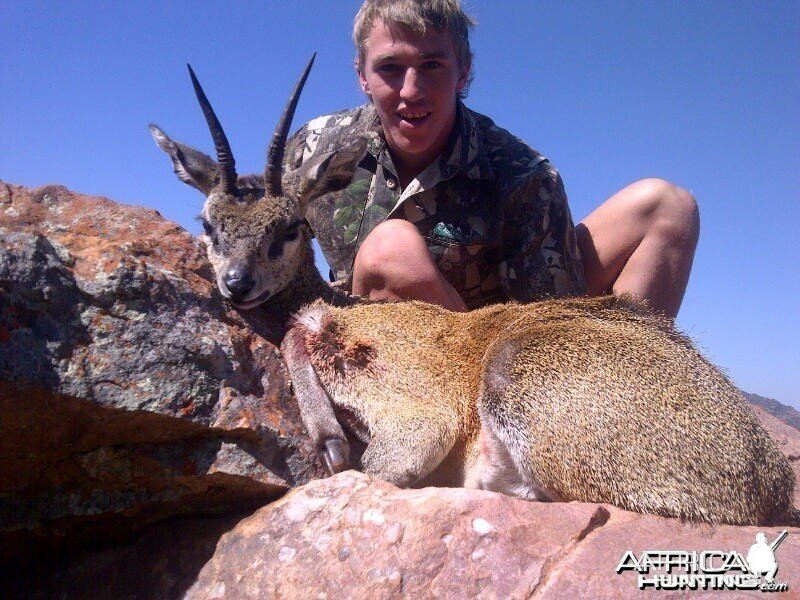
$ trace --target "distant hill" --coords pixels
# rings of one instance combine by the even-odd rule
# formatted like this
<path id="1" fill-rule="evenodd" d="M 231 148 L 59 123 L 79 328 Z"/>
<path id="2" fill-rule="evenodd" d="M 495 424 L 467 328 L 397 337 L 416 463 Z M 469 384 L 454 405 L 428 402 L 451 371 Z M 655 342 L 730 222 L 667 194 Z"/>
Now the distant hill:
<path id="1" fill-rule="evenodd" d="M 793 408 L 783 404 L 773 399 L 768 398 L 755 394 L 743 392 L 746 399 L 750 402 L 758 405 L 764 408 L 769 413 L 793 427 L 800 430 L 800 412 Z"/>

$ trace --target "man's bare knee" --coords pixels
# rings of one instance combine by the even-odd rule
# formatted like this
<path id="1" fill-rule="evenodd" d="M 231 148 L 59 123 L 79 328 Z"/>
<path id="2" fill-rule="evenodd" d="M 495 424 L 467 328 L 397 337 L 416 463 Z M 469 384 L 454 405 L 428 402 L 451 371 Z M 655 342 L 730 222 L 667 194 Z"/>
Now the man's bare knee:
<path id="1" fill-rule="evenodd" d="M 401 219 L 388 219 L 373 229 L 358 251 L 354 268 L 357 279 L 368 288 L 379 289 L 390 287 L 404 286 L 416 280 L 424 281 L 434 279 L 436 268 L 424 240 L 415 225 Z"/>
<path id="2" fill-rule="evenodd" d="M 398 219 L 390 219 L 377 226 L 364 241 L 356 256 L 353 274 L 353 292 L 358 295 L 385 300 L 420 300 L 440 305 L 451 310 L 462 311 L 467 308 L 456 291 L 439 271 L 423 237 L 412 223 Z"/>
<path id="3" fill-rule="evenodd" d="M 637 209 L 642 217 L 648 220 L 651 227 L 657 227 L 664 233 L 695 243 L 699 234 L 699 209 L 695 198 L 690 192 L 666 180 L 657 178 L 649 178 L 638 181 L 631 186 L 636 193 L 638 201 Z"/>
<path id="4" fill-rule="evenodd" d="M 591 294 L 614 293 L 628 293 L 648 301 L 653 308 L 673 317 L 677 314 L 689 276 L 699 235 L 699 215 L 697 203 L 690 192 L 664 179 L 650 178 L 635 182 L 616 194 L 587 217 L 577 229 L 578 238 L 584 258 L 587 286 Z"/>
<path id="5" fill-rule="evenodd" d="M 407 221 L 399 219 L 390 219 L 375 227 L 361 246 L 356 257 L 355 267 L 362 277 L 381 278 L 391 277 L 404 269 L 404 265 L 416 263 L 432 263 L 425 241 L 414 225 Z"/>

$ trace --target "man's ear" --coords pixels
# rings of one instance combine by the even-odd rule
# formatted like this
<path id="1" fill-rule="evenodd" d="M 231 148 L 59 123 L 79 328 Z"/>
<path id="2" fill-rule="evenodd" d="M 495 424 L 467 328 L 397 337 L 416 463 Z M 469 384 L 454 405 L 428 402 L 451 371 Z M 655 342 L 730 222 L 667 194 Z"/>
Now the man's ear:
<path id="1" fill-rule="evenodd" d="M 356 69 L 359 81 L 362 91 L 366 94 L 371 97 L 371 94 L 367 80 L 365 76 L 362 68 L 357 60 Z"/>
<path id="2" fill-rule="evenodd" d="M 321 157 L 316 157 L 311 159 L 301 167 L 300 174 L 301 187 L 296 194 L 300 207 L 301 214 L 305 214 L 306 208 L 309 201 L 324 194 L 340 190 L 350 184 L 355 173 L 356 168 L 367 152 L 368 140 L 367 136 L 358 136 L 343 149 Z"/>
<path id="3" fill-rule="evenodd" d="M 152 135 L 157 144 L 170 158 L 173 164 L 174 171 L 180 180 L 197 189 L 207 196 L 219 180 L 219 165 L 207 155 L 170 138 L 156 125 L 152 124 L 149 127 Z"/>
<path id="4" fill-rule="evenodd" d="M 458 78 L 456 84 L 456 88 L 457 94 L 461 92 L 469 81 L 469 76 L 471 68 L 471 63 L 469 63 L 460 70 Z"/>

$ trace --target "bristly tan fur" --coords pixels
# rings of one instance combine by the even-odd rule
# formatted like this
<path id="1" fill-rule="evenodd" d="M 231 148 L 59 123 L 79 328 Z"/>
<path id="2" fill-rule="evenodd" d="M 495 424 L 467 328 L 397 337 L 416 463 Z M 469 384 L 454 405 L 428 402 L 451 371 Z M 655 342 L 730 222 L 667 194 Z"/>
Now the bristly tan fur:
<path id="1" fill-rule="evenodd" d="M 609 503 L 634 511 L 715 523 L 762 524 L 791 519 L 794 477 L 788 462 L 730 381 L 697 352 L 690 340 L 678 333 L 670 320 L 654 315 L 631 298 L 584 298 L 489 306 L 469 313 L 455 313 L 425 303 L 364 303 L 342 296 L 324 282 L 314 267 L 309 232 L 305 226 L 292 233 L 314 193 L 345 185 L 367 147 L 361 139 L 319 164 L 307 164 L 305 187 L 288 186 L 287 197 L 264 196 L 263 178 L 239 178 L 236 197 L 220 190 L 217 164 L 204 154 L 172 140 L 153 125 L 154 139 L 171 157 L 177 176 L 208 196 L 202 213 L 207 231 L 204 238 L 222 295 L 246 309 L 264 302 L 281 312 L 289 329 L 282 347 L 305 425 L 331 472 L 347 468 L 349 447 L 343 425 L 368 445 L 358 465 L 365 472 L 403 486 L 433 484 L 478 487 L 536 500 L 574 500 Z M 236 296 L 226 286 L 245 279 L 254 286 Z"/>
<path id="2" fill-rule="evenodd" d="M 311 363 L 333 402 L 361 418 L 373 435 L 361 464 L 367 472 L 407 485 L 433 482 L 489 488 L 534 498 L 604 502 L 635 511 L 709 522 L 760 524 L 785 519 L 792 502 L 793 474 L 788 463 L 731 382 L 696 351 L 690 341 L 675 331 L 668 319 L 657 317 L 629 298 L 603 297 L 493 306 L 467 313 L 455 313 L 417 302 L 325 309 L 328 335 L 324 353 L 310 343 Z M 503 457 L 488 456 L 478 437 L 488 435 L 502 443 L 511 461 L 494 474 L 486 463 Z M 356 365 L 343 359 L 352 340 L 369 340 L 369 360 Z M 421 445 L 444 446 L 427 455 L 441 457 L 441 463 L 420 463 Z M 464 461 L 446 461 L 447 454 Z M 379 457 L 370 447 L 377 442 Z"/>

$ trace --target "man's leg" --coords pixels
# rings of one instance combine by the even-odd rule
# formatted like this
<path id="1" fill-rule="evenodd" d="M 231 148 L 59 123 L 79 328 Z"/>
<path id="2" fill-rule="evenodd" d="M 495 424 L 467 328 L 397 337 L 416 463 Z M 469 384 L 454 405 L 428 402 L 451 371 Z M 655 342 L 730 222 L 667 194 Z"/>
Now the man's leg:
<path id="1" fill-rule="evenodd" d="M 396 300 L 419 300 L 440 305 L 453 311 L 466 311 L 466 305 L 453 287 L 439 271 L 430 254 L 424 240 L 414 225 L 402 219 L 389 219 L 376 227 L 363 242 L 356 257 L 353 274 L 353 293 L 373 299 Z"/>
<path id="2" fill-rule="evenodd" d="M 695 198 L 688 192 L 662 179 L 645 179 L 632 184 L 611 197 L 576 226 L 578 242 L 583 259 L 588 290 L 590 295 L 629 293 L 648 302 L 652 308 L 674 318 L 678 313 L 688 281 L 699 233 L 699 215 Z"/>

